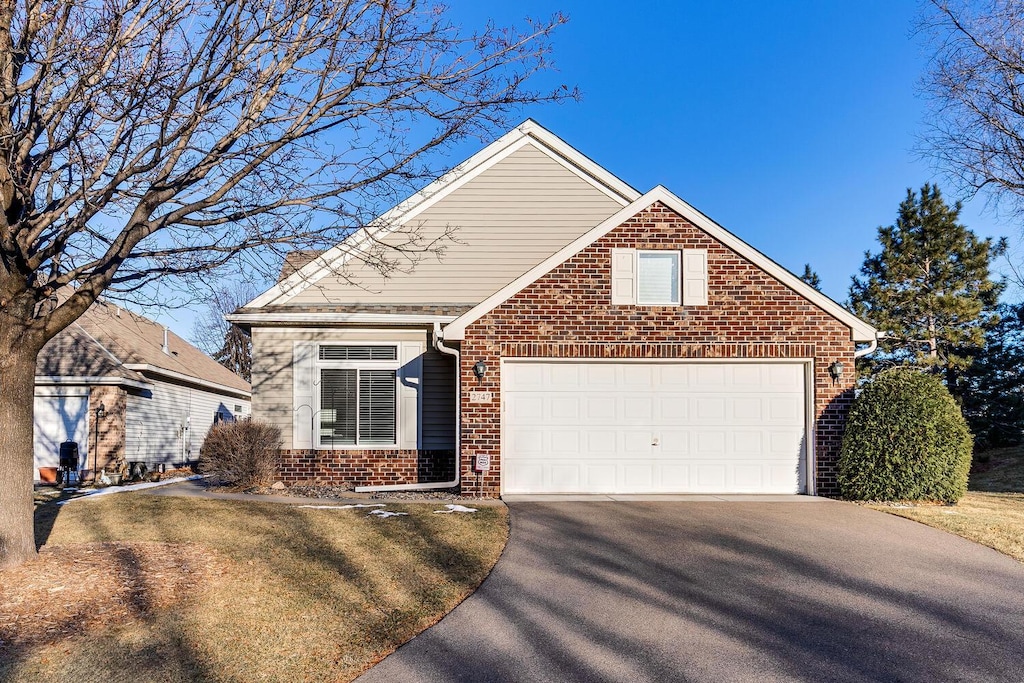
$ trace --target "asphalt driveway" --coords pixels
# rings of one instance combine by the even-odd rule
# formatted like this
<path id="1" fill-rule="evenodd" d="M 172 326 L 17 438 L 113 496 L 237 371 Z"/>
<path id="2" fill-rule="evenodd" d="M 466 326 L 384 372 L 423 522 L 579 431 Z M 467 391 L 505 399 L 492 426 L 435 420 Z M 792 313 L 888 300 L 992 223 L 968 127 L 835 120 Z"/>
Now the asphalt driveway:
<path id="1" fill-rule="evenodd" d="M 1024 681 L 1024 566 L 990 549 L 904 519 L 837 502 L 604 502 L 523 502 L 511 504 L 512 534 L 504 554 L 481 588 L 444 619 L 363 675 L 360 682 L 529 681 L 998 681 Z"/>

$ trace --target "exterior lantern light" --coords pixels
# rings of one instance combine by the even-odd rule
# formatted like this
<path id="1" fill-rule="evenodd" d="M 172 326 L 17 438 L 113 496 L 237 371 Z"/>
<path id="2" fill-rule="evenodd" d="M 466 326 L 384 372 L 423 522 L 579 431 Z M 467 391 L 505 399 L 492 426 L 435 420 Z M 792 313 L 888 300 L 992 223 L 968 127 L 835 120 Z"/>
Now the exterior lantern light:
<path id="1" fill-rule="evenodd" d="M 843 363 L 836 361 L 828 366 L 828 372 L 834 383 L 838 382 L 842 375 L 843 367 Z"/>
<path id="2" fill-rule="evenodd" d="M 473 370 L 474 374 L 478 380 L 482 380 L 487 370 L 487 364 L 482 360 L 478 360 L 473 366 Z"/>

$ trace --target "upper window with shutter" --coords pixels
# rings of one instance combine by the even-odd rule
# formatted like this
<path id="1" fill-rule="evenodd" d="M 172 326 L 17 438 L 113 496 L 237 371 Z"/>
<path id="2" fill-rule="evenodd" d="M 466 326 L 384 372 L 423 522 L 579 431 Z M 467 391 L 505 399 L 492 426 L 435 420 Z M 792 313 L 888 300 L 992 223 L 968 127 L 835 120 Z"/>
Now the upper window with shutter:
<path id="1" fill-rule="evenodd" d="M 707 251 L 700 249 L 668 250 L 640 250 L 616 247 L 612 252 L 612 303 L 619 305 L 671 305 L 698 306 L 707 305 L 707 286 L 708 282 Z"/>

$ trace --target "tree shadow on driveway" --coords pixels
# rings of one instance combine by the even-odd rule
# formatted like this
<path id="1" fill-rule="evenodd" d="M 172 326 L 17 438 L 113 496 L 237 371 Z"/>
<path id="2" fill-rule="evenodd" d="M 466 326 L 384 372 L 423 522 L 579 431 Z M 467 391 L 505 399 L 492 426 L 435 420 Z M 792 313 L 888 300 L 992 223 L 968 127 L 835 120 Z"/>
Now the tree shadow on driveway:
<path id="1" fill-rule="evenodd" d="M 590 681 L 739 680 L 943 681 L 950 680 L 1024 681 L 1024 567 L 993 551 L 918 524 L 843 503 L 584 503 L 513 503 L 511 539 L 501 561 L 479 591 L 442 621 L 369 672 L 362 680 L 485 681 L 536 680 Z"/>

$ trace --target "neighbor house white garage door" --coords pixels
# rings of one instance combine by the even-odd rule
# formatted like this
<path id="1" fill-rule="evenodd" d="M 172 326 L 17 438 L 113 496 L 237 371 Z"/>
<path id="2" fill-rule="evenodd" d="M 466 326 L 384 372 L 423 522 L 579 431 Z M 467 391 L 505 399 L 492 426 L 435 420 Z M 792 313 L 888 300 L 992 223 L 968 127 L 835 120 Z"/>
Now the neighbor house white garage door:
<path id="1" fill-rule="evenodd" d="M 734 493 L 796 493 L 805 491 L 806 417 L 805 366 L 800 363 L 722 362 L 570 362 L 506 361 L 501 369 L 504 392 L 502 482 L 504 493 L 648 493 L 653 492 Z"/>
<path id="2" fill-rule="evenodd" d="M 62 390 L 58 393 L 42 392 L 38 388 L 34 401 L 34 451 L 35 467 L 58 467 L 60 444 L 65 441 L 77 441 L 79 445 L 80 466 L 84 468 L 84 461 L 88 448 L 88 390 Z"/>

